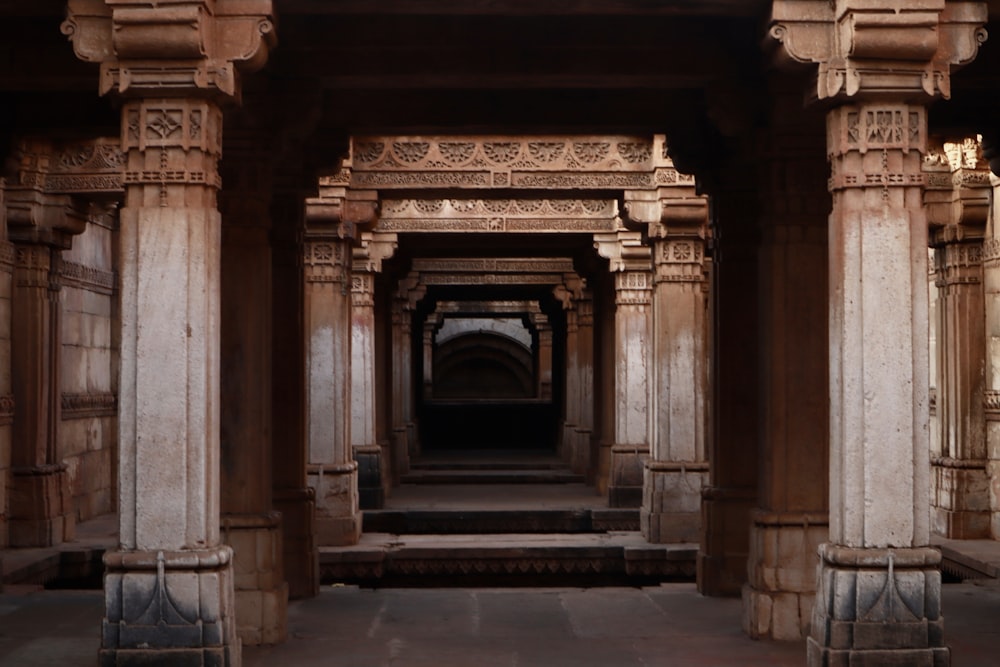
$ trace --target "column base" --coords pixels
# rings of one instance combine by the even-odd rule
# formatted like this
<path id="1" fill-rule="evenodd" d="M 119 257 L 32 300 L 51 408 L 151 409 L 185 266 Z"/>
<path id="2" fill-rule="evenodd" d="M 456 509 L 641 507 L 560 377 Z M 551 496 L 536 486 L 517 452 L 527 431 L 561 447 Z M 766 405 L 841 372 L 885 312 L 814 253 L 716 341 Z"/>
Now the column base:
<path id="1" fill-rule="evenodd" d="M 357 464 L 353 461 L 345 464 L 328 466 L 311 464 L 307 466 L 307 483 L 315 490 L 316 504 L 315 537 L 317 546 L 344 546 L 356 544 L 360 540 L 361 530 L 361 516 L 359 510 L 358 483 L 358 473 Z"/>
<path id="2" fill-rule="evenodd" d="M 756 504 L 756 494 L 753 489 L 736 488 L 706 487 L 702 494 L 702 532 L 697 564 L 697 584 L 699 592 L 708 596 L 740 596 L 743 585 L 747 580 L 748 541 L 751 511 Z"/>
<path id="3" fill-rule="evenodd" d="M 819 545 L 828 539 L 828 515 L 824 513 L 813 514 L 798 512 L 770 512 L 758 509 L 751 514 L 750 547 L 747 567 L 749 581 L 742 588 L 743 610 L 743 631 L 752 638 L 798 641 L 808 637 L 816 591 L 817 552 Z"/>
<path id="4" fill-rule="evenodd" d="M 100 667 L 145 667 L 151 665 L 194 667 L 240 665 L 241 644 L 235 630 L 232 558 L 231 548 L 223 545 L 213 549 L 172 552 L 110 552 L 104 556 L 106 613 L 102 626 L 102 644 L 99 656 Z"/>
<path id="5" fill-rule="evenodd" d="M 66 464 L 50 464 L 41 466 L 17 467 L 11 468 L 10 499 L 10 513 L 8 523 L 9 543 L 11 547 L 50 547 L 75 539 L 75 514 L 72 507 Z"/>
<path id="6" fill-rule="evenodd" d="M 571 458 L 570 463 L 573 472 L 585 475 L 592 479 L 595 474 L 594 465 L 592 435 L 592 430 L 584 427 L 576 427 L 573 434 Z"/>
<path id="7" fill-rule="evenodd" d="M 284 568 L 290 599 L 298 599 L 316 596 L 319 591 L 319 570 L 318 551 L 314 534 L 315 514 L 315 496 L 313 488 L 300 489 L 279 489 L 274 492 L 273 504 L 276 510 L 282 513 L 282 540 Z"/>
<path id="8" fill-rule="evenodd" d="M 941 604 L 940 552 L 932 548 L 882 549 L 860 549 L 827 544 L 820 546 L 819 584 L 808 645 L 808 666 L 825 667 L 864 665 L 886 665 L 944 667 L 950 664 L 950 653 L 944 643 Z"/>
<path id="9" fill-rule="evenodd" d="M 989 479 L 986 468 L 987 461 L 969 461 L 946 458 L 939 458 L 932 461 L 932 493 L 931 522 L 933 533 L 952 539 L 987 539 L 991 537 L 990 518 Z"/>
<path id="10" fill-rule="evenodd" d="M 641 531 L 646 540 L 652 543 L 669 543 L 698 542 L 701 532 L 701 510 L 702 488 L 708 484 L 708 462 L 679 463 L 647 460 L 644 467 L 643 495 L 640 516 Z"/>
<path id="11" fill-rule="evenodd" d="M 287 617 L 288 585 L 284 582 L 281 531 L 281 514 L 275 511 L 263 514 L 245 515 L 222 515 L 222 540 L 234 550 L 234 577 L 237 633 L 244 645 L 276 644 L 285 641 L 287 634 Z"/>
<path id="12" fill-rule="evenodd" d="M 575 424 L 568 423 L 564 421 L 559 430 L 559 438 L 558 449 L 560 457 L 572 467 L 576 443 L 576 438 L 575 436 L 576 428 Z M 572 472 L 579 473 L 578 469 Z"/>
<path id="13" fill-rule="evenodd" d="M 610 473 L 608 488 L 608 502 L 610 507 L 627 508 L 638 508 L 642 506 L 644 465 L 649 455 L 648 445 L 631 445 L 617 444 L 611 447 Z"/>
<path id="14" fill-rule="evenodd" d="M 383 450 L 379 445 L 360 445 L 353 447 L 353 458 L 357 465 L 359 504 L 361 509 L 380 509 L 384 506 L 385 498 L 383 483 Z"/>

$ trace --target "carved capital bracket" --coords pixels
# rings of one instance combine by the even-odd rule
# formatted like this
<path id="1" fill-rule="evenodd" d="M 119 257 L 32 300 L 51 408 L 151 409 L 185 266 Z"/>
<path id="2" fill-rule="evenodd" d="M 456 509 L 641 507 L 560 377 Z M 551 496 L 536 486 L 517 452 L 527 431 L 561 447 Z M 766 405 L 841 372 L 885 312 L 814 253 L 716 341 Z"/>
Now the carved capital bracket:
<path id="1" fill-rule="evenodd" d="M 981 144 L 976 137 L 968 137 L 953 141 L 934 141 L 923 159 L 923 169 L 926 179 L 924 202 L 930 228 L 932 246 L 973 240 L 980 241 L 984 236 L 990 209 L 992 187 L 989 166 L 984 157 Z"/>
<path id="2" fill-rule="evenodd" d="M 353 249 L 353 272 L 378 273 L 382 272 L 382 262 L 392 257 L 398 245 L 397 234 L 374 232 L 361 232 L 359 239 L 360 245 Z"/>
<path id="3" fill-rule="evenodd" d="M 112 92 L 134 97 L 190 95 L 196 93 L 239 99 L 239 71 L 252 71 L 263 66 L 276 42 L 272 0 L 176 0 L 169 2 L 150 0 L 68 0 L 67 18 L 60 28 L 71 42 L 78 58 L 101 65 L 99 90 L 102 95 Z"/>
<path id="4" fill-rule="evenodd" d="M 609 270 L 613 273 L 628 271 L 650 271 L 652 267 L 650 247 L 644 243 L 641 232 L 635 231 L 622 230 L 612 233 L 594 235 L 594 246 L 600 256 L 609 260 Z"/>
<path id="5" fill-rule="evenodd" d="M 815 99 L 854 98 L 861 96 L 890 96 L 898 98 L 950 97 L 950 77 L 952 68 L 974 60 L 980 46 L 986 39 L 987 4 L 980 2 L 946 2 L 942 0 L 911 0 L 905 3 L 887 3 L 880 0 L 849 0 L 833 3 L 826 0 L 774 0 L 768 36 L 777 42 L 775 61 L 781 67 L 803 62 L 817 65 L 815 90 L 811 92 Z"/>

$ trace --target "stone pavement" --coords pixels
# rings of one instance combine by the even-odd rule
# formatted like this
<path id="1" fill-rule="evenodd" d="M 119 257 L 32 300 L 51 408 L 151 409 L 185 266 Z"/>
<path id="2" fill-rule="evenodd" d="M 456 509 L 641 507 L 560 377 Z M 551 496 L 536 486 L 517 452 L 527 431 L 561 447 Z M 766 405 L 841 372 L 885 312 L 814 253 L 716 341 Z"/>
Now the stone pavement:
<path id="1" fill-rule="evenodd" d="M 290 604 L 289 641 L 279 646 L 244 649 L 244 667 L 424 667 L 514 667 L 571 665 L 575 667 L 732 667 L 804 665 L 804 644 L 752 641 L 740 633 L 740 600 L 700 597 L 691 584 L 668 584 L 650 588 L 400 589 L 363 590 L 353 587 L 326 587 L 319 597 Z M 29 586 L 13 586 L 0 596 L 0 667 L 95 666 L 103 601 L 100 591 L 45 591 Z M 943 602 L 954 667 L 996 667 L 1000 660 L 1000 583 L 945 585 Z"/>

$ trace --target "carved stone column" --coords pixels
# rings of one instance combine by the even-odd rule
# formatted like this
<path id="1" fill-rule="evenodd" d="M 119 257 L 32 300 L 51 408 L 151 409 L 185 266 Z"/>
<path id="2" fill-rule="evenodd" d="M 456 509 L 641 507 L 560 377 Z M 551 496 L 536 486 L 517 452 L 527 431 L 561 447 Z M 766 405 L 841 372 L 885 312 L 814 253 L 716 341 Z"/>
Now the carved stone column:
<path id="1" fill-rule="evenodd" d="M 376 328 L 374 295 L 375 273 L 381 272 L 381 262 L 392 255 L 395 248 L 395 235 L 376 239 L 372 233 L 364 231 L 361 235 L 361 246 L 354 248 L 351 273 L 351 359 L 350 363 L 351 401 L 350 405 L 351 441 L 354 459 L 358 464 L 359 506 L 364 509 L 378 509 L 383 506 L 385 498 L 384 484 L 390 480 L 389 468 L 390 452 L 383 452 L 376 431 L 376 401 L 379 400 L 376 389 Z"/>
<path id="2" fill-rule="evenodd" d="M 983 242 L 983 280 L 985 304 L 986 339 L 985 400 L 986 438 L 987 451 L 986 470 L 990 481 L 988 490 L 990 531 L 991 539 L 1000 539 L 1000 232 L 1000 206 L 995 205 L 1000 199 L 1000 178 L 993 173 L 989 174 L 992 188 L 992 203 L 988 228 L 991 233 Z"/>
<path id="3" fill-rule="evenodd" d="M 8 528 L 9 497 L 8 478 L 11 461 L 12 425 L 14 414 L 14 402 L 11 383 L 11 342 L 10 337 L 11 323 L 10 318 L 0 319 L 0 552 L 9 545 Z M 7 239 L 6 208 L 4 204 L 5 190 L 5 181 L 0 177 L 0 308 L 10 309 L 14 260 L 14 247 Z M 0 572 L 4 571 L 2 557 L 0 557 Z M 0 581 L 0 592 L 4 588 Z"/>
<path id="4" fill-rule="evenodd" d="M 422 383 L 422 395 L 424 399 L 429 399 L 433 398 L 433 363 L 434 341 L 435 335 L 443 320 L 442 316 L 437 313 L 429 314 L 424 323 L 422 337 L 422 370 L 423 374 Z"/>
<path id="5" fill-rule="evenodd" d="M 583 295 L 584 281 L 574 275 L 567 275 L 566 283 L 553 288 L 553 293 L 564 309 L 566 320 L 565 362 L 564 367 L 564 397 L 563 416 L 560 434 L 560 454 L 570 465 L 573 471 L 580 474 L 588 474 L 589 451 L 585 454 L 579 452 L 578 430 L 581 424 L 582 391 L 589 391 L 584 388 L 584 366 L 587 362 L 581 357 L 580 340 L 580 322 L 579 303 Z"/>
<path id="6" fill-rule="evenodd" d="M 106 611 L 101 653 L 101 664 L 118 666 L 157 663 L 238 665 L 241 661 L 240 641 L 235 631 L 232 549 L 221 542 L 219 473 L 220 217 L 217 207 L 222 130 L 220 102 L 239 97 L 238 63 L 258 67 L 266 58 L 271 34 L 270 4 L 267 0 L 225 5 L 196 0 L 166 4 L 140 0 L 130 3 L 71 0 L 63 32 L 70 36 L 79 58 L 101 64 L 100 92 L 115 92 L 128 98 L 122 108 L 122 148 L 125 153 L 125 205 L 120 215 L 122 336 L 119 425 L 120 549 L 105 555 Z"/>
<path id="7" fill-rule="evenodd" d="M 831 165 L 832 213 L 830 217 L 830 542 L 820 546 L 819 586 L 808 646 L 810 665 L 858 663 L 947 665 L 950 658 L 944 642 L 941 606 L 940 552 L 930 547 L 929 515 L 927 217 L 923 204 L 922 156 L 927 146 L 926 99 L 950 93 L 950 66 L 971 60 L 984 36 L 985 4 L 919 1 L 900 11 L 873 1 L 839 4 L 776 2 L 773 35 L 783 42 L 786 53 L 796 60 L 819 63 L 818 96 L 841 104 L 827 112 L 827 149 Z"/>
<path id="8" fill-rule="evenodd" d="M 592 454 L 592 442 L 595 420 L 594 361 L 594 307 L 593 296 L 589 290 L 584 290 L 576 301 L 577 343 L 577 379 L 578 389 L 576 393 L 579 405 L 576 414 L 578 420 L 574 432 L 575 437 L 571 459 L 571 467 L 574 471 L 594 476 L 596 462 Z"/>
<path id="9" fill-rule="evenodd" d="M 931 528 L 937 534 L 956 539 L 986 538 L 990 537 L 985 408 L 986 392 L 986 331 L 982 252 L 990 204 L 989 172 L 976 139 L 971 138 L 962 143 L 945 143 L 942 152 L 934 151 L 925 160 L 925 171 L 929 180 L 924 198 L 932 234 L 931 243 L 934 248 L 936 298 L 936 411 L 938 431 L 935 441 L 939 451 L 932 452 L 931 507 Z"/>
<path id="10" fill-rule="evenodd" d="M 789 93 L 778 89 L 782 83 L 772 84 L 770 131 L 762 134 L 762 154 L 758 169 L 762 212 L 759 262 L 760 298 L 760 440 L 758 502 L 751 514 L 748 580 L 743 589 L 743 628 L 750 637 L 798 641 L 807 636 L 815 597 L 818 546 L 828 538 L 828 424 L 827 219 L 829 207 L 823 114 L 802 110 L 800 90 Z"/>
<path id="11" fill-rule="evenodd" d="M 281 512 L 283 560 L 290 598 L 310 597 L 317 594 L 319 586 L 318 551 L 315 536 L 315 491 L 308 483 L 306 470 L 308 461 L 305 422 L 305 386 L 303 292 L 303 240 L 305 192 L 301 187 L 298 174 L 290 175 L 279 172 L 271 212 L 273 221 L 272 242 L 272 342 L 274 351 L 272 355 L 272 435 L 273 501 L 275 510 Z"/>
<path id="12" fill-rule="evenodd" d="M 70 248 L 73 234 L 84 232 L 87 223 L 84 209 L 66 196 L 44 193 L 45 165 L 49 158 L 47 147 L 22 145 L 18 182 L 8 184 L 5 203 L 9 238 L 14 242 L 15 256 L 11 294 L 11 377 L 15 410 L 12 433 L 9 532 L 10 545 L 16 547 L 53 546 L 74 538 L 75 517 L 66 465 L 60 458 L 58 447 L 61 401 L 60 363 L 61 335 L 60 270 L 62 251 Z"/>
<path id="13" fill-rule="evenodd" d="M 305 307 L 306 417 L 309 484 L 316 492 L 316 529 L 318 545 L 342 545 L 356 543 L 360 536 L 361 524 L 358 503 L 358 473 L 351 449 L 351 302 L 350 285 L 351 241 L 346 235 L 352 231 L 341 224 L 342 200 L 314 199 L 307 202 L 307 225 L 304 252 Z"/>
<path id="14" fill-rule="evenodd" d="M 414 417 L 413 348 L 413 317 L 416 304 L 424 295 L 426 288 L 419 285 L 419 275 L 412 273 L 400 281 L 392 305 L 392 362 L 391 413 L 393 437 L 393 482 L 398 483 L 399 477 L 409 471 L 411 445 L 415 447 L 416 442 L 411 440 L 411 435 L 415 430 Z"/>
<path id="15" fill-rule="evenodd" d="M 612 444 L 608 499 L 611 507 L 639 507 L 642 502 L 644 465 L 650 453 L 652 364 L 652 276 L 649 248 L 642 245 L 638 232 L 621 231 L 616 233 L 595 235 L 595 243 L 601 256 L 609 258 L 615 282 L 614 348 L 615 364 L 614 385 L 615 389 L 614 440 Z"/>
<path id="16" fill-rule="evenodd" d="M 265 143 L 255 134 L 226 142 L 230 160 L 225 175 L 228 189 L 220 196 L 222 213 L 221 280 L 221 376 L 220 437 L 222 473 L 221 500 L 223 540 L 233 548 L 237 630 L 244 644 L 275 644 L 285 640 L 288 590 L 284 579 L 281 514 L 272 510 L 271 281 L 270 215 L 271 179 L 267 155 L 257 148 Z"/>
<path id="17" fill-rule="evenodd" d="M 537 348 L 536 361 L 536 378 L 537 382 L 536 395 L 539 400 L 552 400 L 552 338 L 553 332 L 547 316 L 539 313 L 533 313 L 530 318 L 534 328 Z"/>
<path id="18" fill-rule="evenodd" d="M 707 292 L 703 265 L 707 219 L 707 200 L 693 197 L 689 199 L 669 199 L 662 202 L 662 219 L 650 225 L 654 265 L 652 370 L 654 379 L 654 427 L 651 456 L 645 465 L 643 499 L 640 523 L 644 537 L 652 543 L 697 542 L 701 532 L 701 497 L 708 480 L 706 427 L 707 423 Z"/>

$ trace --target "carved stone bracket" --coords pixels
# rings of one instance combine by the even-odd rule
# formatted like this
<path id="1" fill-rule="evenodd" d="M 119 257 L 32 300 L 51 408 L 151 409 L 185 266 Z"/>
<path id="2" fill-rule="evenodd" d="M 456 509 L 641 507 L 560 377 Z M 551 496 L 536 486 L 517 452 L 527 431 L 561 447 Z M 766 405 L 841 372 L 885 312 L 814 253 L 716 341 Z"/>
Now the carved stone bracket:
<path id="1" fill-rule="evenodd" d="M 112 91 L 130 96 L 163 96 L 179 91 L 201 91 L 233 98 L 239 98 L 238 69 L 251 71 L 262 66 L 276 41 L 271 0 L 182 0 L 166 3 L 149 0 L 69 0 L 66 19 L 61 30 L 71 41 L 78 59 L 101 64 L 99 90 L 102 95 Z"/>
<path id="2" fill-rule="evenodd" d="M 777 64 L 813 63 L 818 65 L 814 94 L 817 99 L 852 97 L 860 95 L 950 96 L 950 68 L 970 62 L 987 36 L 984 26 L 988 18 L 987 3 L 934 0 L 913 0 L 902 4 L 865 0 L 832 3 L 825 0 L 774 0 L 769 35 L 781 45 L 776 56 Z"/>

